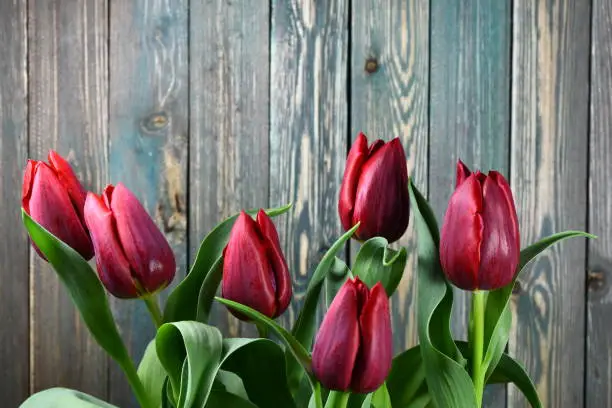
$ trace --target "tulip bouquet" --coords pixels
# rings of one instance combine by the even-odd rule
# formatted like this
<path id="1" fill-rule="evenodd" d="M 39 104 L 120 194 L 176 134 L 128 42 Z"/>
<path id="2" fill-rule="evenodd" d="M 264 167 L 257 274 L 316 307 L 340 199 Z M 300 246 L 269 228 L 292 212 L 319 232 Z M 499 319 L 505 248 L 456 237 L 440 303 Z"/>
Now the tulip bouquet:
<path id="1" fill-rule="evenodd" d="M 292 280 L 272 218 L 288 211 L 290 206 L 258 211 L 243 211 L 219 223 L 203 240 L 188 274 L 169 294 L 162 310 L 156 296 L 174 279 L 176 263 L 170 246 L 134 194 L 121 184 L 106 187 L 101 195 L 86 192 L 66 161 L 52 150 L 48 163 L 29 160 L 25 172 L 21 214 L 35 250 L 55 269 L 96 342 L 121 366 L 137 400 L 142 408 L 250 408 L 342 408 L 347 407 L 406 408 L 411 407 L 468 408 L 481 407 L 484 385 L 494 383 L 515 383 L 533 407 L 541 407 L 534 385 L 521 364 L 505 353 L 511 321 L 509 301 L 514 282 L 527 263 L 549 246 L 565 238 L 591 235 L 576 231 L 562 232 L 520 249 L 519 228 L 512 193 L 505 178 L 498 172 L 472 172 L 462 162 L 458 162 L 456 188 L 448 205 L 440 233 L 430 205 L 408 177 L 404 151 L 398 139 L 385 143 L 379 139 L 370 145 L 361 133 L 349 153 L 339 196 L 339 217 L 346 232 L 330 247 L 314 269 L 293 328 L 285 328 L 274 320 L 286 310 L 292 300 Z M 418 297 L 417 310 L 419 345 L 394 355 L 389 303 L 403 275 L 407 260 L 407 249 L 389 244 L 399 239 L 407 228 L 410 207 L 418 237 Z M 157 331 L 137 366 L 122 341 L 108 303 L 107 292 L 119 298 L 144 300 Z M 55 388 L 38 392 L 23 403 L 22 407 L 113 407 L 108 403 L 75 390 Z M 208 321 L 213 303 L 224 304 L 234 316 L 257 326 L 258 338 L 226 338 Z M 453 339 L 450 329 L 454 287 L 471 292 L 472 303 L 467 341 Z M 350 268 L 340 257 L 344 246 L 351 237 L 362 243 Z M 321 307 L 325 313 L 319 326 L 316 316 Z M 95 255 L 95 269 L 87 262 Z"/>

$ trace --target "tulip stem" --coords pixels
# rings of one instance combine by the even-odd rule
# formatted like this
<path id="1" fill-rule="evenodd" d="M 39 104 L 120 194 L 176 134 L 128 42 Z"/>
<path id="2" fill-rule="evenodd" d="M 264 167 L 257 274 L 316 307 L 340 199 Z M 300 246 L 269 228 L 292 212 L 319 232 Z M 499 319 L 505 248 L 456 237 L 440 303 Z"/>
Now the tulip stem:
<path id="1" fill-rule="evenodd" d="M 335 391 L 331 391 L 326 401 L 325 408 L 346 408 L 349 400 L 350 394 L 349 392 Z"/>
<path id="2" fill-rule="evenodd" d="M 129 357 L 122 362 L 121 366 L 127 377 L 129 385 L 134 393 L 137 400 L 141 408 L 154 408 L 154 404 L 151 403 L 150 398 L 145 389 L 139 377 L 136 369 L 131 359 Z"/>
<path id="3" fill-rule="evenodd" d="M 484 388 L 484 378 L 485 374 L 482 369 L 484 334 L 485 291 L 474 291 L 472 294 L 472 304 L 471 317 L 473 324 L 473 342 L 472 347 L 473 355 L 472 362 L 473 366 L 472 375 L 477 402 L 477 406 L 481 408 Z"/>
<path id="4" fill-rule="evenodd" d="M 321 386 L 319 382 L 315 380 L 314 382 L 313 389 L 313 395 L 315 404 L 315 408 L 323 408 L 322 396 L 321 391 Z"/>
<path id="5" fill-rule="evenodd" d="M 157 298 L 156 294 L 152 294 L 143 297 L 143 299 L 151 316 L 156 328 L 158 328 L 164 323 L 160 307 Z"/>

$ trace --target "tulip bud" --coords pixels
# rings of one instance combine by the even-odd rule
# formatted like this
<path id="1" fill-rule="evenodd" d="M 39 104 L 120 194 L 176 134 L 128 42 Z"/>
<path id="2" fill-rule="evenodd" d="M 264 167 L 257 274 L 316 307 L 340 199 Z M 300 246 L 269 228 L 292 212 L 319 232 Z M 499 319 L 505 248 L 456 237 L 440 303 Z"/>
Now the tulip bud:
<path id="1" fill-rule="evenodd" d="M 242 211 L 236 220 L 224 251 L 222 289 L 223 297 L 246 305 L 271 318 L 281 315 L 287 308 L 290 302 L 292 294 L 291 277 L 281 249 L 278 235 L 274 225 L 266 213 L 260 209 L 255 220 Z M 245 316 L 231 311 L 234 315 L 242 320 L 246 320 Z"/>
<path id="2" fill-rule="evenodd" d="M 349 152 L 341 187 L 338 208 L 343 229 L 348 230 L 360 221 L 360 226 L 354 236 L 362 242 L 378 235 L 386 238 L 390 243 L 399 239 L 407 229 L 409 217 L 409 206 L 408 177 L 405 153 L 398 137 L 387 143 L 377 139 L 368 149 L 366 136 L 361 132 Z"/>
<path id="3" fill-rule="evenodd" d="M 312 356 L 312 369 L 316 378 L 328 389 L 343 391 L 350 390 L 357 393 L 366 393 L 374 391 L 384 382 L 390 371 L 392 359 L 392 335 L 388 297 L 380 281 L 371 290 L 358 278 L 347 280 L 338 292 L 331 304 L 324 318 L 316 338 Z"/>
<path id="4" fill-rule="evenodd" d="M 26 213 L 47 230 L 76 251 L 84 258 L 88 260 L 93 257 L 93 247 L 83 217 L 83 210 L 86 193 L 67 161 L 60 156 L 54 151 L 50 151 L 48 156 L 49 164 L 39 161 L 29 160 L 26 166 L 22 188 L 22 205 Z M 32 245 L 43 259 L 44 256 L 37 247 Z"/>
<path id="5" fill-rule="evenodd" d="M 450 199 L 441 231 L 440 248 L 440 259 L 443 270 L 450 281 L 459 288 L 466 290 L 494 290 L 508 285 L 514 277 L 519 263 L 520 245 L 518 221 L 511 190 L 505 178 L 496 171 L 491 171 L 486 175 L 478 171 L 473 173 L 460 160 L 457 165 L 457 179 L 456 188 Z"/>
<path id="6" fill-rule="evenodd" d="M 134 298 L 153 293 L 166 287 L 173 279 L 176 269 L 175 257 L 169 244 L 134 194 L 120 183 L 115 186 L 108 185 L 101 196 L 88 192 L 85 205 L 85 219 L 90 231 L 95 251 L 97 268 L 100 279 L 109 292 L 119 298 Z"/>

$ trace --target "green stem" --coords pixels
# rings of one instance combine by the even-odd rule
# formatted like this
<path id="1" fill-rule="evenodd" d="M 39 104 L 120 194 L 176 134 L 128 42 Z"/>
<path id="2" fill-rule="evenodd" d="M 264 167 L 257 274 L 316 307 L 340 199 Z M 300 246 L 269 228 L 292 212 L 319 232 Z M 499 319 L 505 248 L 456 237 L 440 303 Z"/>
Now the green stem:
<path id="1" fill-rule="evenodd" d="M 317 408 L 323 408 L 323 405 L 321 391 L 321 386 L 319 382 L 318 381 L 314 381 L 313 394 L 314 394 L 315 406 Z"/>
<path id="2" fill-rule="evenodd" d="M 485 300 L 485 291 L 476 291 L 472 293 L 472 305 L 471 316 L 473 323 L 473 339 L 472 349 L 473 353 L 472 360 L 473 367 L 472 372 L 472 376 L 477 403 L 477 407 L 481 408 L 484 388 L 484 378 L 485 374 L 482 370 L 484 335 L 484 322 Z"/>
<path id="3" fill-rule="evenodd" d="M 148 395 L 137 373 L 137 371 L 131 359 L 128 357 L 122 362 L 121 366 L 127 377 L 129 385 L 134 393 L 139 404 L 141 408 L 154 408 L 155 406 L 150 400 Z"/>
<path id="4" fill-rule="evenodd" d="M 350 394 L 349 392 L 335 391 L 331 391 L 326 401 L 325 408 L 346 408 L 347 406 Z"/>
<path id="5" fill-rule="evenodd" d="M 260 338 L 268 338 L 269 331 L 267 326 L 258 322 L 254 324 L 257 326 L 258 333 Z"/>
<path id="6" fill-rule="evenodd" d="M 142 298 L 145 303 L 154 323 L 157 329 L 164 323 L 163 320 L 162 313 L 157 300 L 157 296 L 155 294 L 151 294 L 143 297 Z"/>

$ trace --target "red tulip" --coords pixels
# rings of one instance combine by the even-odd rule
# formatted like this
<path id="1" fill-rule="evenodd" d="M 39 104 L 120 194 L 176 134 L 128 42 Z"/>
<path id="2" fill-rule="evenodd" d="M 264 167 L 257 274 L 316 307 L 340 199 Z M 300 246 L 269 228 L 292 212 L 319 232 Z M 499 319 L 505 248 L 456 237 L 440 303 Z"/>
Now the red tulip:
<path id="1" fill-rule="evenodd" d="M 222 289 L 222 296 L 226 298 L 248 306 L 271 318 L 281 315 L 287 308 L 290 302 L 292 294 L 291 277 L 281 249 L 278 235 L 274 225 L 266 213 L 260 209 L 257 215 L 256 221 L 243 211 L 239 215 L 231 231 L 227 245 L 224 250 Z M 233 312 L 240 319 L 246 320 L 246 316 Z"/>
<path id="2" fill-rule="evenodd" d="M 75 250 L 86 259 L 91 259 L 93 255 L 92 243 L 83 219 L 83 210 L 85 199 L 85 191 L 67 161 L 51 149 L 48 156 L 49 164 L 39 161 L 29 160 L 26 167 L 22 189 L 22 205 L 26 213 L 46 229 Z M 44 257 L 37 247 L 33 245 L 37 252 Z"/>
<path id="3" fill-rule="evenodd" d="M 347 280 L 338 292 L 325 315 L 316 339 L 312 356 L 312 369 L 316 378 L 328 389 L 344 391 L 350 390 L 357 393 L 367 393 L 375 390 L 384 382 L 390 371 L 392 359 L 392 333 L 388 298 L 382 285 L 378 282 L 371 290 L 358 278 Z"/>
<path id="4" fill-rule="evenodd" d="M 361 132 L 349 152 L 341 187 L 338 208 L 342 225 L 346 231 L 359 222 L 361 223 L 355 235 L 357 239 L 363 241 L 376 236 L 381 236 L 392 242 L 398 240 L 407 229 L 409 217 L 408 175 L 404 150 L 398 137 L 387 143 L 377 139 L 369 148 L 366 136 Z"/>
<path id="5" fill-rule="evenodd" d="M 491 171 L 486 175 L 480 172 L 472 173 L 462 162 L 458 160 L 456 189 L 452 195 L 445 215 L 441 233 L 440 246 L 440 259 L 443 270 L 450 281 L 459 288 L 466 290 L 494 290 L 510 284 L 517 269 L 520 253 L 520 242 L 517 216 L 511 190 L 505 178 L 496 171 Z"/>
<path id="6" fill-rule="evenodd" d="M 119 298 L 133 298 L 153 293 L 167 286 L 173 279 L 176 269 L 175 257 L 169 244 L 134 194 L 120 183 L 115 186 L 108 185 L 101 196 L 89 192 L 85 204 L 85 219 L 90 231 L 96 255 L 97 270 L 102 282 L 109 292 Z"/>

